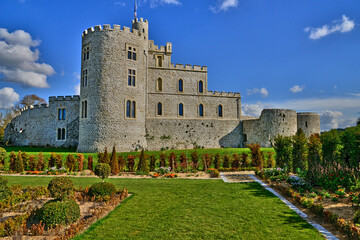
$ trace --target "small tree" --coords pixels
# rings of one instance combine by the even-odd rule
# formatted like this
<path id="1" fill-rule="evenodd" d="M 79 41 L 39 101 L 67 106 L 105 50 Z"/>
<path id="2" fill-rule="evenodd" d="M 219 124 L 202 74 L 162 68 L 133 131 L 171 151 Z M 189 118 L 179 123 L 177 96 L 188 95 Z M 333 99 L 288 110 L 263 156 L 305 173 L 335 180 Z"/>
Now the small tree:
<path id="1" fill-rule="evenodd" d="M 192 166 L 194 170 L 197 170 L 198 168 L 199 156 L 197 152 L 198 151 L 192 151 L 191 154 Z"/>
<path id="2" fill-rule="evenodd" d="M 14 151 L 12 151 L 9 156 L 10 164 L 10 169 L 11 171 L 15 171 L 15 165 L 16 157 L 17 157 Z"/>
<path id="3" fill-rule="evenodd" d="M 267 154 L 267 166 L 268 168 L 272 168 L 276 167 L 276 162 L 274 158 L 274 152 L 268 151 Z"/>
<path id="4" fill-rule="evenodd" d="M 0 164 L 5 165 L 5 160 L 7 156 L 7 153 L 5 149 L 0 147 Z"/>
<path id="5" fill-rule="evenodd" d="M 111 170 L 113 175 L 118 175 L 120 171 L 119 170 L 119 165 L 117 157 L 117 155 L 115 146 L 114 146 L 112 151 L 110 163 Z"/>
<path id="6" fill-rule="evenodd" d="M 48 168 L 51 168 L 55 166 L 56 162 L 56 155 L 55 153 L 51 153 L 49 158 L 48 161 Z"/>
<path id="7" fill-rule="evenodd" d="M 204 169 L 206 172 L 208 168 L 211 168 L 212 160 L 213 157 L 212 154 L 205 153 L 203 156 Z"/>
<path id="8" fill-rule="evenodd" d="M 25 170 L 29 170 L 29 156 L 26 152 L 22 152 L 21 155 L 23 163 L 23 169 Z"/>
<path id="9" fill-rule="evenodd" d="M 307 159 L 307 153 L 308 149 L 307 140 L 305 135 L 302 129 L 300 127 L 297 132 L 295 136 L 293 138 L 293 150 L 292 154 L 293 162 L 293 173 L 294 171 L 295 173 L 298 168 L 302 170 L 307 170 L 308 166 Z"/>
<path id="10" fill-rule="evenodd" d="M 175 171 L 176 165 L 177 165 L 176 162 L 176 154 L 173 152 L 171 152 L 168 158 L 169 167 L 170 167 L 172 172 Z"/>
<path id="11" fill-rule="evenodd" d="M 16 158 L 14 166 L 14 171 L 18 173 L 19 173 L 24 171 L 22 157 L 21 151 L 20 150 Z"/>
<path id="12" fill-rule="evenodd" d="M 243 152 L 241 156 L 241 165 L 244 167 L 248 167 L 247 164 L 248 166 L 247 162 L 248 154 L 245 152 Z"/>
<path id="13" fill-rule="evenodd" d="M 155 171 L 156 161 L 156 156 L 157 155 L 153 154 L 149 156 L 149 160 L 150 164 L 149 166 L 150 168 L 149 167 L 150 172 L 154 172 Z"/>
<path id="14" fill-rule="evenodd" d="M 124 157 L 121 155 L 119 155 L 118 160 L 119 168 L 120 172 L 125 172 L 126 164 Z"/>
<path id="15" fill-rule="evenodd" d="M 36 162 L 35 157 L 31 155 L 29 158 L 29 167 L 30 171 L 35 171 L 36 169 Z"/>
<path id="16" fill-rule="evenodd" d="M 229 168 L 230 164 L 230 159 L 228 155 L 226 153 L 223 157 L 223 168 Z"/>
<path id="17" fill-rule="evenodd" d="M 45 167 L 44 164 L 44 157 L 42 152 L 41 151 L 38 155 L 38 159 L 37 163 L 36 168 L 38 171 L 43 171 Z"/>
<path id="18" fill-rule="evenodd" d="M 276 165 L 281 168 L 283 168 L 289 171 L 292 171 L 293 167 L 292 150 L 293 143 L 292 142 L 291 137 L 284 137 L 279 135 L 279 136 L 275 138 L 274 147 L 276 154 Z"/>
<path id="19" fill-rule="evenodd" d="M 164 153 L 160 153 L 159 156 L 160 167 L 166 167 L 166 155 Z"/>
<path id="20" fill-rule="evenodd" d="M 102 179 L 104 183 L 104 179 L 108 177 L 109 177 L 109 176 L 111 172 L 111 168 L 109 164 L 105 163 L 101 163 L 97 165 L 95 169 L 95 175 Z"/>
<path id="21" fill-rule="evenodd" d="M 139 162 L 138 166 L 137 171 L 141 171 L 143 173 L 148 174 L 149 172 L 148 164 L 147 162 L 147 158 L 144 152 L 144 150 L 142 150 L 139 158 Z"/>
<path id="22" fill-rule="evenodd" d="M 106 146 L 104 152 L 102 156 L 102 160 L 101 163 L 105 163 L 110 164 L 110 161 L 107 149 L 107 148 Z"/>
<path id="23" fill-rule="evenodd" d="M 239 169 L 240 165 L 240 156 L 238 154 L 234 154 L 233 156 L 232 167 L 234 169 Z"/>
<path id="24" fill-rule="evenodd" d="M 259 171 L 263 169 L 263 160 L 261 155 L 260 146 L 259 144 L 252 144 L 248 145 L 248 147 L 249 149 L 250 147 L 252 159 L 253 164 Z"/>
<path id="25" fill-rule="evenodd" d="M 215 169 L 219 170 L 221 165 L 221 157 L 219 153 L 217 153 L 214 158 L 214 161 Z"/>
<path id="26" fill-rule="evenodd" d="M 127 160 L 128 168 L 130 172 L 134 172 L 135 160 L 136 157 L 132 155 L 128 155 L 127 158 Z"/>
<path id="27" fill-rule="evenodd" d="M 91 171 L 93 171 L 93 160 L 91 155 L 88 155 L 88 164 L 87 169 Z"/>
<path id="28" fill-rule="evenodd" d="M 322 148 L 320 138 L 318 134 L 313 134 L 312 136 L 311 134 L 308 144 L 308 150 L 309 148 L 308 157 L 308 169 L 307 173 L 306 178 L 310 183 L 311 184 L 316 184 L 317 182 L 318 177 L 321 172 L 321 166 L 322 158 L 321 160 L 322 155 L 321 148 Z"/>
<path id="29" fill-rule="evenodd" d="M 70 178 L 66 177 L 58 177 L 51 180 L 48 185 L 48 189 L 52 197 L 56 199 L 61 201 L 67 199 L 68 199 L 69 196 L 73 194 L 74 186 Z"/>
<path id="30" fill-rule="evenodd" d="M 66 161 L 66 167 L 67 167 L 69 171 L 75 171 L 75 162 L 76 160 L 73 154 L 68 154 Z"/>
<path id="31" fill-rule="evenodd" d="M 84 155 L 82 154 L 77 154 L 78 159 L 77 157 L 78 165 L 78 171 L 83 171 L 84 157 Z"/>

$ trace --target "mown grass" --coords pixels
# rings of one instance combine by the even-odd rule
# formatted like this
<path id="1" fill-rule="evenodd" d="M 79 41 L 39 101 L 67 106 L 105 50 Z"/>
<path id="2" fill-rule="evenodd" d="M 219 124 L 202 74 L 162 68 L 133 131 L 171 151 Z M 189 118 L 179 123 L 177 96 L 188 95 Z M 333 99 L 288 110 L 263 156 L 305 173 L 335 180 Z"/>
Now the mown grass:
<path id="1" fill-rule="evenodd" d="M 221 148 L 217 149 L 197 149 L 177 150 L 155 151 L 146 151 L 145 154 L 150 155 L 155 155 L 158 160 L 159 154 L 162 153 L 169 155 L 172 151 L 178 156 L 183 152 L 187 155 L 188 159 L 193 151 L 197 151 L 199 155 L 200 159 L 201 159 L 204 153 L 212 154 L 214 155 L 218 153 L 222 156 L 226 154 L 230 156 L 234 154 L 242 154 L 243 152 L 250 153 L 250 150 L 247 148 Z M 70 154 L 77 154 L 76 149 L 56 148 L 32 147 L 4 147 L 7 152 L 8 156 L 12 150 L 16 153 L 19 151 L 25 152 L 31 155 L 35 155 L 35 157 L 41 152 L 43 153 L 45 160 L 46 164 L 51 153 L 57 153 L 61 155 L 64 163 L 66 158 Z M 87 167 L 87 159 L 90 154 L 93 158 L 93 161 L 96 166 L 98 159 L 98 153 L 81 153 L 85 156 L 84 164 L 85 170 Z M 138 158 L 141 152 L 118 152 L 118 155 L 122 155 L 125 159 L 129 155 L 133 155 Z M 261 150 L 266 152 L 270 151 L 274 152 L 274 148 L 261 148 Z M 9 169 L 8 168 L 9 159 L 6 159 L 5 169 Z M 112 149 L 110 147 L 107 153 L 111 154 Z"/>
<path id="2" fill-rule="evenodd" d="M 324 239 L 321 234 L 273 195 L 256 183 L 249 183 L 227 184 L 219 180 L 160 179 L 107 179 L 107 181 L 114 183 L 118 188 L 125 187 L 134 195 L 118 207 L 105 218 L 97 222 L 83 234 L 74 239 L 84 239 L 303 239 Z M 33 185 L 45 185 L 52 179 L 48 177 L 7 177 L 10 184 Z M 76 186 L 86 186 L 101 180 L 94 178 L 72 178 Z"/>

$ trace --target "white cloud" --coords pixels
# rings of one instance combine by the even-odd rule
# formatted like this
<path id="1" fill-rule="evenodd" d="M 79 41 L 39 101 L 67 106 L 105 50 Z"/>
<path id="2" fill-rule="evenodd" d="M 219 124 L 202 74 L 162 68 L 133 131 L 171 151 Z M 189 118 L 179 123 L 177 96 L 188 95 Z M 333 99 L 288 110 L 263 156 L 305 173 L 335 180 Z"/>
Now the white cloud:
<path id="1" fill-rule="evenodd" d="M 159 5 L 169 4 L 174 5 L 181 5 L 181 2 L 178 0 L 150 0 L 150 6 L 151 8 L 155 8 Z M 143 3 L 147 3 L 148 0 L 144 0 Z M 140 1 L 139 6 L 142 4 Z"/>
<path id="2" fill-rule="evenodd" d="M 19 101 L 19 94 L 16 93 L 13 88 L 6 87 L 1 89 L 0 90 L 0 108 L 3 109 L 13 107 L 15 102 Z"/>
<path id="3" fill-rule="evenodd" d="M 119 1 L 114 2 L 114 5 L 117 6 L 125 7 L 126 6 L 125 2 Z"/>
<path id="4" fill-rule="evenodd" d="M 265 88 L 261 88 L 259 89 L 256 88 L 252 89 L 248 89 L 247 92 L 248 95 L 256 94 L 258 93 L 262 95 L 263 98 L 264 96 L 264 98 L 268 96 L 269 94 L 268 90 Z"/>
<path id="5" fill-rule="evenodd" d="M 214 12 L 215 13 L 217 13 L 221 11 L 226 11 L 230 8 L 239 6 L 238 5 L 238 0 L 218 0 L 218 2 L 214 5 L 210 6 L 210 10 Z"/>
<path id="6" fill-rule="evenodd" d="M 259 117 L 261 114 L 262 110 L 267 108 L 271 108 L 271 105 L 259 102 L 255 104 L 243 104 L 242 107 L 242 115 L 248 116 Z"/>
<path id="7" fill-rule="evenodd" d="M 344 115 L 343 114 L 343 113 L 339 111 L 334 111 L 326 110 L 320 113 L 321 128 L 328 128 L 330 129 L 339 127 L 338 118 Z"/>
<path id="8" fill-rule="evenodd" d="M 303 91 L 305 88 L 305 86 L 302 86 L 297 85 L 293 86 L 293 87 L 289 89 L 292 93 L 297 93 Z"/>
<path id="9" fill-rule="evenodd" d="M 76 95 L 80 95 L 80 83 L 74 86 L 74 94 Z"/>
<path id="10" fill-rule="evenodd" d="M 349 32 L 353 30 L 355 26 L 355 22 L 354 21 L 349 19 L 347 16 L 343 15 L 341 20 L 335 20 L 332 25 L 324 25 L 321 27 L 316 28 L 310 27 L 305 28 L 304 31 L 306 32 L 310 32 L 309 39 L 314 40 L 319 39 L 326 36 L 336 32 L 340 32 L 342 33 Z"/>
<path id="11" fill-rule="evenodd" d="M 353 96 L 360 97 L 360 93 L 346 93 L 349 95 Z"/>
<path id="12" fill-rule="evenodd" d="M 40 40 L 33 40 L 30 34 L 22 30 L 17 30 L 9 34 L 8 29 L 0 28 L 0 80 L 4 81 L 17 83 L 25 87 L 49 88 L 47 81 L 47 77 L 53 75 L 55 72 L 53 68 L 49 65 L 44 63 L 38 63 L 40 53 L 38 49 L 31 49 L 40 45 Z"/>

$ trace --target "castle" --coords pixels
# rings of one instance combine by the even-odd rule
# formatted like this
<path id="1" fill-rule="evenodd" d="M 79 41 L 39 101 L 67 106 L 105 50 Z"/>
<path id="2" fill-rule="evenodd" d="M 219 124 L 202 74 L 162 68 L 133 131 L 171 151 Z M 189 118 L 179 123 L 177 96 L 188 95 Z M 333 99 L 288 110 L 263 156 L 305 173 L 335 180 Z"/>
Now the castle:
<path id="1" fill-rule="evenodd" d="M 320 116 L 314 113 L 297 113 L 293 110 L 281 109 L 264 109 L 259 119 L 241 115 L 241 93 L 212 92 L 207 90 L 207 67 L 173 64 L 171 58 L 173 50 L 171 42 L 159 47 L 153 41 L 148 39 L 149 27 L 148 21 L 135 18 L 132 22 L 132 28 L 106 25 L 86 29 L 82 35 L 81 78 L 80 96 L 50 97 L 48 105 L 44 104 L 26 107 L 5 129 L 5 141 L 12 145 L 25 146 L 77 147 L 77 152 L 93 152 L 102 151 L 105 146 L 110 147 L 114 146 L 121 151 L 130 151 L 139 149 L 158 150 L 169 148 L 182 149 L 201 147 L 208 148 L 233 147 L 244 147 L 250 143 L 259 143 L 264 147 L 270 147 L 274 138 L 279 135 L 288 136 L 294 135 L 299 128 L 303 129 L 307 136 L 313 133 L 320 133 Z"/>

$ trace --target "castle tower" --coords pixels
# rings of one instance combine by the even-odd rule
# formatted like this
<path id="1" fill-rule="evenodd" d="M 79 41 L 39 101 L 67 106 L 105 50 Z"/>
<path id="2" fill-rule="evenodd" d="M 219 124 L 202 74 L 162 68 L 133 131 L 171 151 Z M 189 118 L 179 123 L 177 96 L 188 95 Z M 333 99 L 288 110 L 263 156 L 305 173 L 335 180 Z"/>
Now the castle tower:
<path id="1" fill-rule="evenodd" d="M 103 151 L 105 146 L 109 148 L 115 145 L 118 151 L 124 151 L 133 150 L 146 147 L 145 130 L 146 89 L 147 75 L 148 29 L 148 21 L 134 19 L 133 24 L 133 29 L 124 26 L 121 30 L 120 25 L 114 25 L 112 29 L 110 25 L 98 26 L 94 28 L 90 28 L 83 33 L 82 42 L 80 108 L 79 141 L 78 152 L 92 152 Z"/>
<path id="2" fill-rule="evenodd" d="M 315 133 L 320 134 L 320 115 L 316 113 L 306 112 L 304 113 L 297 113 L 297 128 L 299 129 L 301 128 L 304 132 L 306 136 L 306 137 L 310 137 L 311 135 Z"/>

